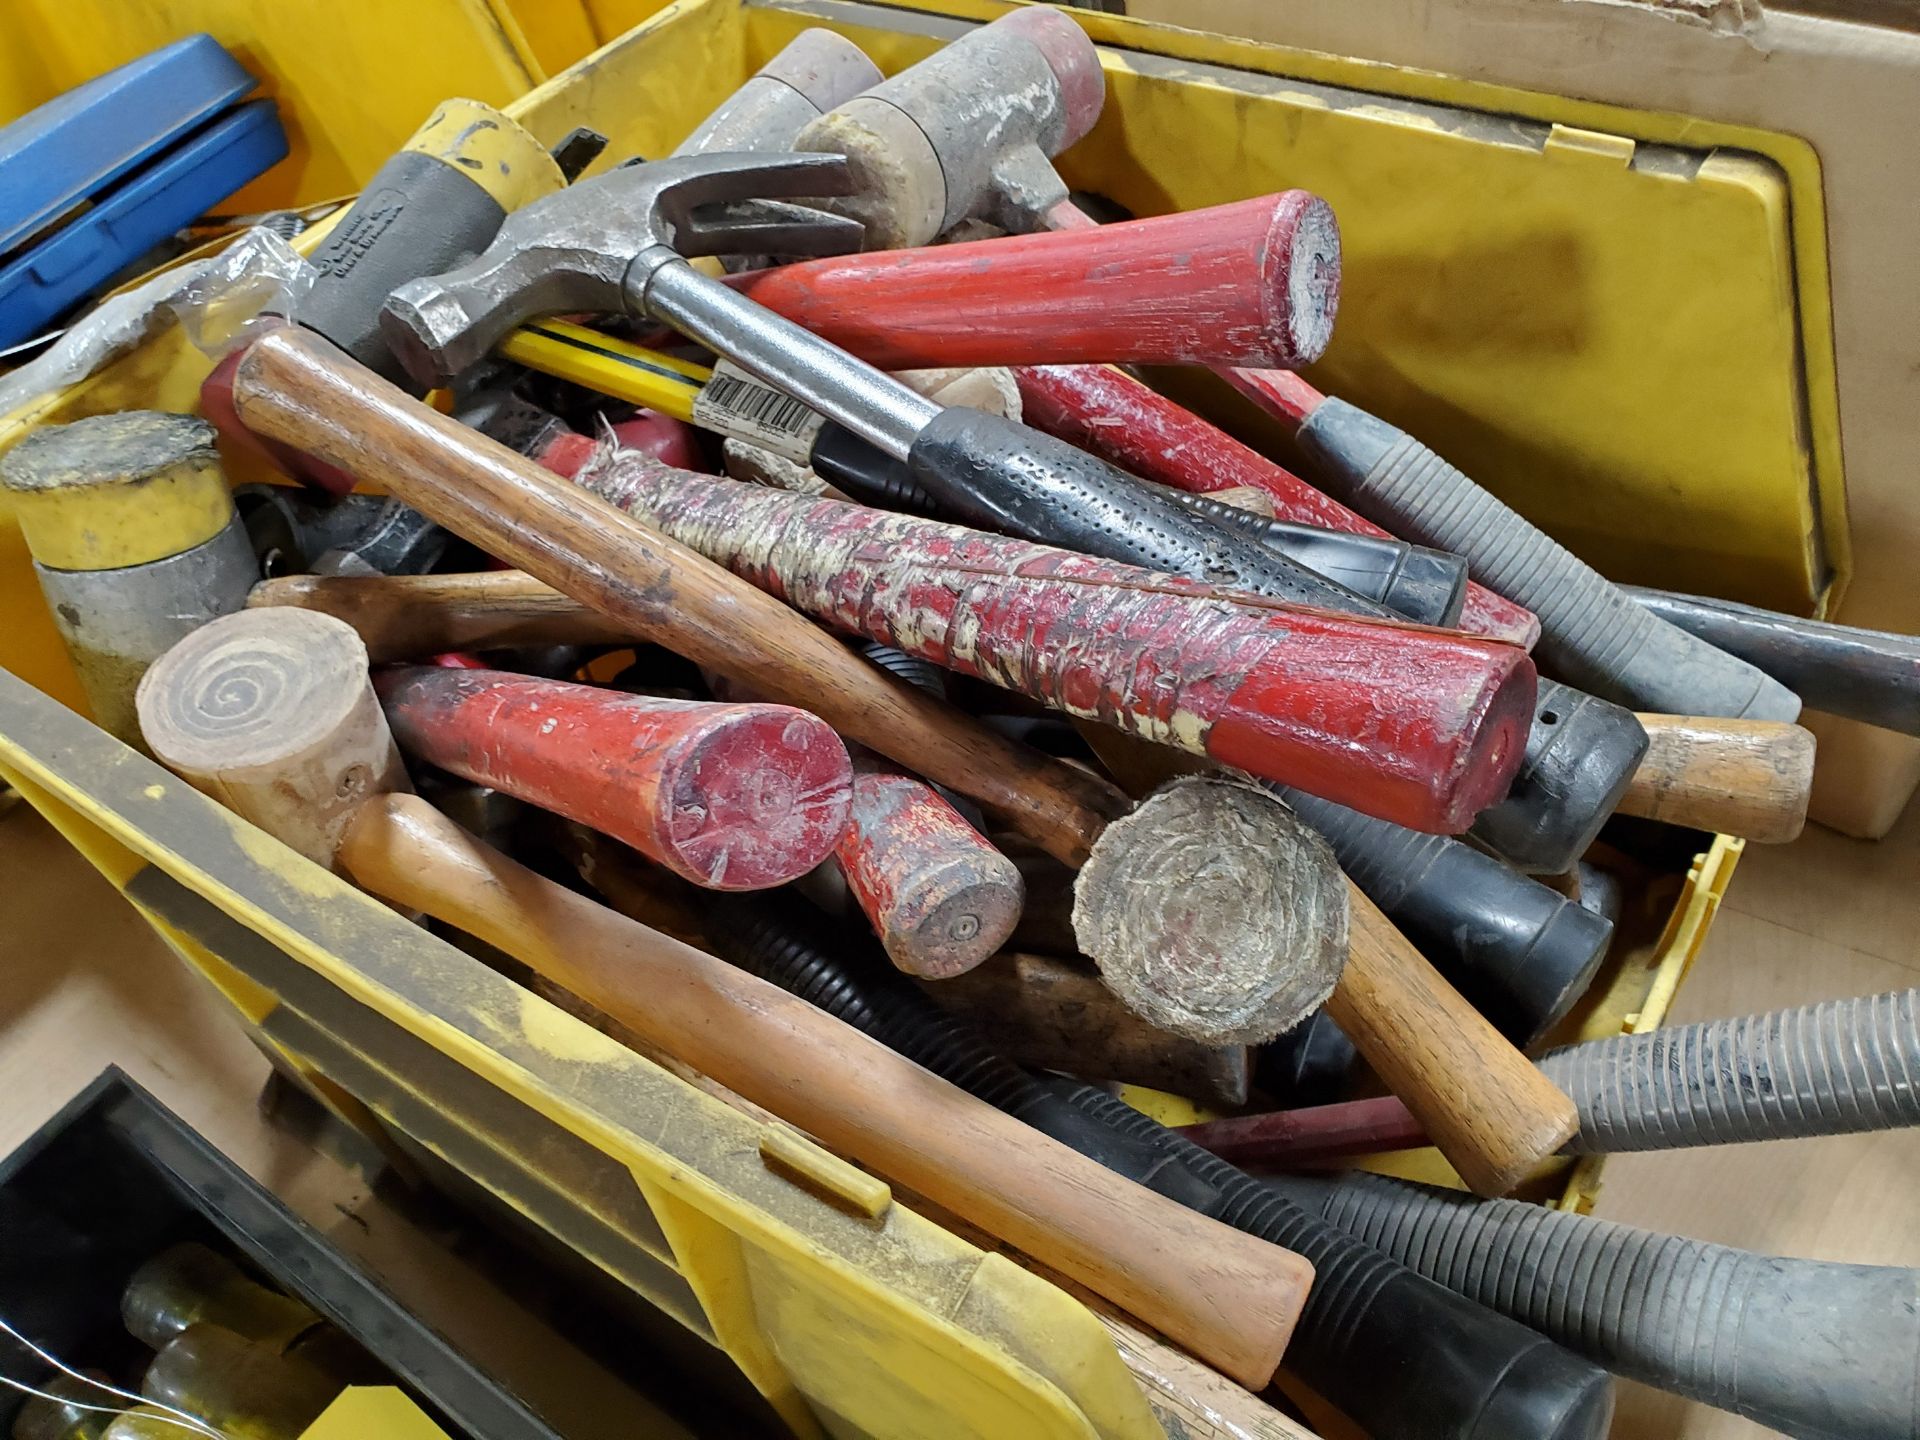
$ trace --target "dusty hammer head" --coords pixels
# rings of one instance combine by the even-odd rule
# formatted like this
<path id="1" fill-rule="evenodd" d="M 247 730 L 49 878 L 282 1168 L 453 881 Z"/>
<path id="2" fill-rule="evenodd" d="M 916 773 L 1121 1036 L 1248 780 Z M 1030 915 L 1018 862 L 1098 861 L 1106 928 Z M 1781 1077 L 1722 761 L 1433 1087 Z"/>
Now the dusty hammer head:
<path id="1" fill-rule="evenodd" d="M 541 198 L 510 214 L 485 252 L 464 266 L 409 282 L 392 292 L 381 315 L 382 332 L 411 375 L 424 384 L 441 384 L 480 361 L 517 325 L 544 314 L 585 311 L 625 312 L 631 307 L 625 283 L 635 257 L 654 247 L 666 247 L 685 257 L 731 253 L 832 254 L 859 249 L 864 231 L 858 222 L 774 198 L 845 196 L 852 182 L 843 156 L 723 153 L 686 156 L 622 167 Z"/>

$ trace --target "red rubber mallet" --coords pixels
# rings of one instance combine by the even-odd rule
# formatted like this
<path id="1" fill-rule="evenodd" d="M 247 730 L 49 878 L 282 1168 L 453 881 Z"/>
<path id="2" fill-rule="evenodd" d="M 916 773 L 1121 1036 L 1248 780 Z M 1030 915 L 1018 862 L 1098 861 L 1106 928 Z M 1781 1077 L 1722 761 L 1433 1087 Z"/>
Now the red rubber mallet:
<path id="1" fill-rule="evenodd" d="M 1077 445 L 1142 478 L 1195 494 L 1249 486 L 1270 497 L 1278 518 L 1359 534 L 1385 536 L 1387 532 L 1275 463 L 1130 376 L 1108 366 L 1017 366 L 1024 422 Z M 1470 580 L 1459 628 L 1531 647 L 1540 631 L 1533 613 Z"/>
<path id="2" fill-rule="evenodd" d="M 854 770 L 850 822 L 833 855 L 850 891 L 897 968 L 925 979 L 945 979 L 971 969 L 1002 949 L 1019 919 L 1025 889 L 1018 869 L 982 835 L 933 787 L 858 746 L 851 750 Z"/>
<path id="3" fill-rule="evenodd" d="M 835 257 L 741 275 L 733 282 L 754 300 L 882 368 L 1107 362 L 1158 364 L 1210 363 L 1297 366 L 1317 360 L 1331 338 L 1340 285 L 1339 228 L 1327 203 L 1304 190 L 1291 190 L 1240 202 L 1080 231 L 1013 236 L 933 247 Z"/>
<path id="4" fill-rule="evenodd" d="M 375 683 L 390 725 L 403 750 L 443 769 L 608 833 L 694 884 L 720 890 L 759 890 L 793 881 L 828 858 L 846 827 L 853 779 L 844 745 L 825 722 L 803 710 L 775 704 L 720 704 L 663 700 L 497 671 L 406 666 L 380 672 Z"/>
<path id="5" fill-rule="evenodd" d="M 669 470 L 641 457 L 622 457 L 585 481 L 588 489 L 818 620 L 1041 700 L 1050 706 L 1289 784 L 1412 828 L 1456 834 L 1505 792 L 1523 753 L 1534 701 L 1533 667 L 1518 647 L 1452 632 L 1335 615 L 1054 548 L 942 523 Z"/>

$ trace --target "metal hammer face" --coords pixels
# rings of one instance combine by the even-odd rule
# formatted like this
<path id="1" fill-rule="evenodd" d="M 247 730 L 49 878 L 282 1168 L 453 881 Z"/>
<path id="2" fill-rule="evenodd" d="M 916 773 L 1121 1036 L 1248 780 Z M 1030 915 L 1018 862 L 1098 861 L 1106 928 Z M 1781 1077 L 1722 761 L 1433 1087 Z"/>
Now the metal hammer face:
<path id="1" fill-rule="evenodd" d="M 426 384 L 442 384 L 481 360 L 516 326 L 539 315 L 572 311 L 625 313 L 637 309 L 651 265 L 635 268 L 636 257 L 656 249 L 655 264 L 678 257 L 733 253 L 830 254 L 859 248 L 863 232 L 859 222 L 778 199 L 847 195 L 852 182 L 843 157 L 829 155 L 707 154 L 625 166 L 538 200 L 510 214 L 491 245 L 470 264 L 402 285 L 388 298 L 380 322 L 390 344 L 414 377 Z"/>

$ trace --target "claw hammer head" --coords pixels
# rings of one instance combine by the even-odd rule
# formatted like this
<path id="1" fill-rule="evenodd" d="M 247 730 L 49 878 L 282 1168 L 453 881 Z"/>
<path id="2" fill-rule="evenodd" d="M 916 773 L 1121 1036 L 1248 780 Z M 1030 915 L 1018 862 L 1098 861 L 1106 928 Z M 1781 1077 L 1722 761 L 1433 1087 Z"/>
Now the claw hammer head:
<path id="1" fill-rule="evenodd" d="M 390 345 L 417 381 L 442 385 L 480 361 L 517 325 L 541 315 L 565 312 L 626 312 L 638 297 L 628 278 L 636 257 L 659 246 L 686 257 L 732 253 L 831 254 L 859 249 L 863 232 L 858 221 L 779 201 L 783 198 L 845 196 L 852 182 L 844 158 L 835 154 L 718 154 L 686 156 L 622 167 L 536 200 L 508 216 L 490 247 L 468 264 L 397 287 L 385 304 L 380 323 Z"/>

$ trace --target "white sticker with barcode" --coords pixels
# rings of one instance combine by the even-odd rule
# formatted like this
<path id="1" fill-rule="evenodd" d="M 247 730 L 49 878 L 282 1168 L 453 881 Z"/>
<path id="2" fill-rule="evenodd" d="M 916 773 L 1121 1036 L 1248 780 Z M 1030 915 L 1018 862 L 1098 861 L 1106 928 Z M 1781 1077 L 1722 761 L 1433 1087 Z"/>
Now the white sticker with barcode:
<path id="1" fill-rule="evenodd" d="M 756 444 L 798 464 L 809 464 L 814 441 L 826 419 L 802 402 L 768 386 L 722 359 L 693 402 L 692 414 L 695 425 Z"/>

